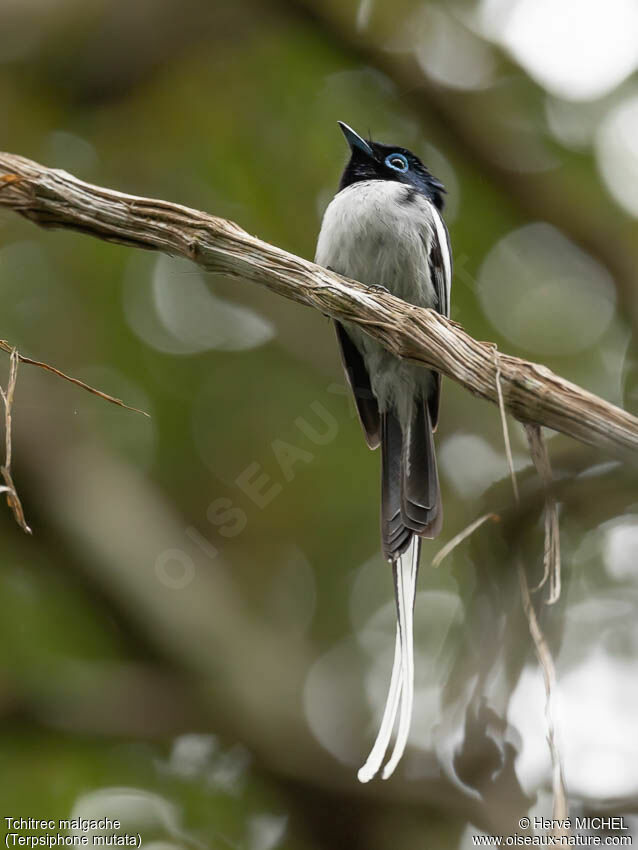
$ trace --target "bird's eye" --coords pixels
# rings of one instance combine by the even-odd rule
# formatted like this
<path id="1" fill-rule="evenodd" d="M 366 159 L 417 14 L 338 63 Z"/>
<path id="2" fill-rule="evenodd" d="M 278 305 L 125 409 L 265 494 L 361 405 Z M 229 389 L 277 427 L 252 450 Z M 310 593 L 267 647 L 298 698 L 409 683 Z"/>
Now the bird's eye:
<path id="1" fill-rule="evenodd" d="M 400 153 L 392 153 L 387 156 L 385 160 L 385 164 L 392 169 L 402 172 L 406 172 L 408 169 L 408 162 L 405 156 Z"/>

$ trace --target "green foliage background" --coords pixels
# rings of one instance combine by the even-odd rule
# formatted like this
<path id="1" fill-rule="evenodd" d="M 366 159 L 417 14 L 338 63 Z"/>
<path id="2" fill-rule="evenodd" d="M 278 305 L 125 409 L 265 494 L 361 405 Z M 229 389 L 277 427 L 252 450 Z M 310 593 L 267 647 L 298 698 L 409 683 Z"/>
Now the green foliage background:
<path id="1" fill-rule="evenodd" d="M 394 781 L 360 787 L 355 774 L 375 733 L 364 680 L 372 661 L 354 636 L 360 622 L 392 598 L 389 574 L 378 552 L 378 458 L 367 451 L 345 393 L 331 326 L 325 318 L 236 280 L 208 279 L 214 295 L 255 312 L 272 326 L 271 341 L 242 351 L 202 344 L 196 353 L 183 353 L 155 313 L 152 288 L 158 258 L 70 233 L 43 231 L 11 214 L 0 217 L 1 336 L 23 351 L 151 413 L 150 421 L 112 406 L 24 365 L 19 372 L 14 415 L 14 474 L 34 536 L 25 538 L 6 509 L 0 515 L 0 815 L 62 818 L 95 793 L 125 787 L 150 796 L 144 842 L 223 849 L 461 847 L 467 828 L 504 832 L 537 800 L 547 815 L 549 774 L 522 788 L 513 769 L 517 746 L 507 736 L 507 697 L 534 663 L 513 567 L 513 552 L 521 546 L 533 584 L 540 576 L 543 540 L 539 482 L 528 467 L 522 472 L 523 509 L 512 507 L 497 410 L 446 382 L 438 442 L 450 443 L 442 473 L 446 521 L 441 545 L 486 510 L 501 514 L 434 572 L 427 562 L 440 543 L 429 544 L 421 565 L 418 643 L 425 653 L 437 640 L 442 723 L 432 740 L 443 740 L 456 697 L 477 681 L 454 762 L 458 782 L 438 759 L 435 744 L 413 748 Z M 209 210 L 290 251 L 312 258 L 322 209 L 334 192 L 346 155 L 336 120 L 432 156 L 452 175 L 450 229 L 457 267 L 451 315 L 478 338 L 495 340 L 501 350 L 534 359 L 615 402 L 634 408 L 635 224 L 606 193 L 590 151 L 565 149 L 548 131 L 542 90 L 493 45 L 496 83 L 463 93 L 432 82 L 405 52 L 387 49 L 401 22 L 417 10 L 413 0 L 373 5 L 368 25 L 357 30 L 357 3 L 314 0 L 304 2 L 60 0 L 48 3 L 0 4 L 0 88 L 2 147 L 100 184 Z M 516 345 L 507 326 L 496 327 L 482 309 L 475 284 L 488 251 L 515 228 L 537 221 L 548 222 L 610 272 L 618 301 L 607 337 L 549 356 Z M 567 675 L 579 654 L 561 644 L 570 606 L 601 598 L 613 607 L 595 609 L 586 638 L 626 661 L 636 659 L 632 614 L 636 582 L 604 570 L 603 525 L 633 517 L 633 475 L 594 452 L 555 436 L 549 444 L 560 491 L 564 591 L 557 607 L 538 607 L 561 674 Z M 455 466 L 473 467 L 473 455 L 454 456 L 454 436 L 477 436 L 502 466 L 480 486 L 465 492 L 455 484 Z M 334 718 L 335 740 L 346 742 L 340 755 L 323 747 L 308 719 L 312 672 L 323 658 L 336 677 L 317 713 Z M 258 508 L 237 485 L 237 477 L 253 463 L 281 490 L 266 508 Z M 206 513 L 219 498 L 244 512 L 243 533 L 225 538 Z M 168 264 L 173 306 L 198 295 L 195 269 Z M 319 427 L 317 402 L 337 426 L 334 439 L 317 446 L 298 427 L 299 416 Z M 275 455 L 279 439 L 304 453 L 288 481 Z M 481 699 L 494 670 L 507 682 L 501 703 Z M 462 617 L 435 610 L 426 600 L 458 598 Z M 515 453 L 527 461 L 523 430 L 512 424 Z M 564 338 L 579 337 L 577 301 Z M 584 803 L 599 812 L 609 803 L 603 792 Z M 538 149 L 552 165 L 527 168 Z M 380 644 L 393 648 L 389 619 Z"/>

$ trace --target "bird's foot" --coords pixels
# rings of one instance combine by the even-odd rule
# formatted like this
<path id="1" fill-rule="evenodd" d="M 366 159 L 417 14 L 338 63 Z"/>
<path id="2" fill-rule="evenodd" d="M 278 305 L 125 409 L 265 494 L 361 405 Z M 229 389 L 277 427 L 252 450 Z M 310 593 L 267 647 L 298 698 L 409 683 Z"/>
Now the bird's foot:
<path id="1" fill-rule="evenodd" d="M 386 294 L 390 294 L 389 290 L 385 286 L 379 285 L 374 284 L 367 286 L 367 290 L 371 292 L 381 292 Z"/>

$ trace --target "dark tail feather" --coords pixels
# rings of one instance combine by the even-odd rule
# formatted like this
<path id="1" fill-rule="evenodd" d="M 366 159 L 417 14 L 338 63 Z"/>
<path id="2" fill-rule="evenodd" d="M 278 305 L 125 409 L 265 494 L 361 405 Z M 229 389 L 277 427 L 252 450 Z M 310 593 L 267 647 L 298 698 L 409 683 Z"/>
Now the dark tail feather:
<path id="1" fill-rule="evenodd" d="M 419 402 L 408 430 L 408 434 L 403 446 L 402 479 L 402 509 L 406 524 L 421 537 L 434 538 L 440 533 L 443 517 L 432 426 L 427 402 Z"/>
<path id="2" fill-rule="evenodd" d="M 382 478 L 381 517 L 382 545 L 385 557 L 393 562 L 408 547 L 413 533 L 405 525 L 402 514 L 401 485 L 402 476 L 401 472 L 403 437 L 400 423 L 392 410 L 381 414 Z"/>
<path id="3" fill-rule="evenodd" d="M 419 401 L 415 406 L 413 417 L 405 435 L 394 412 L 388 411 L 381 415 L 382 481 L 381 519 L 383 551 L 388 560 L 395 561 L 400 554 L 406 550 L 414 534 L 434 539 L 440 531 L 442 523 L 442 511 L 431 421 L 427 403 Z"/>

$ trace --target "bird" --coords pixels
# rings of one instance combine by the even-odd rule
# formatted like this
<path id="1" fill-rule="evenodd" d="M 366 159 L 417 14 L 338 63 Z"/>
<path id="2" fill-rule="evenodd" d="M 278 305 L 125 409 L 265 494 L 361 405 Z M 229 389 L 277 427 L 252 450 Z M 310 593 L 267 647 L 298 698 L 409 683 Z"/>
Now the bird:
<path id="1" fill-rule="evenodd" d="M 440 533 L 443 517 L 433 435 L 438 425 L 441 376 L 436 372 L 394 356 L 356 324 L 333 321 L 346 379 L 350 386 L 369 449 L 381 448 L 381 537 L 383 554 L 392 567 L 397 616 L 397 631 L 391 681 L 379 731 L 366 762 L 357 773 L 360 782 L 368 782 L 380 772 L 396 725 L 394 748 L 383 768 L 382 778 L 390 778 L 405 751 L 411 723 L 414 689 L 413 619 L 421 538 L 434 538 Z M 432 308 L 449 318 L 452 271 L 452 255 L 448 230 L 442 216 L 445 188 L 418 157 L 406 148 L 364 139 L 344 122 L 338 122 L 351 151 L 335 195 L 324 212 L 317 243 L 315 263 L 366 285 L 371 291 L 386 291 L 418 307 Z"/>

